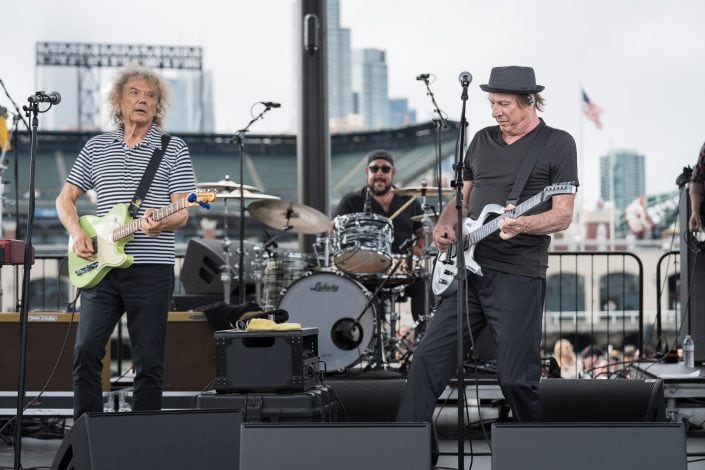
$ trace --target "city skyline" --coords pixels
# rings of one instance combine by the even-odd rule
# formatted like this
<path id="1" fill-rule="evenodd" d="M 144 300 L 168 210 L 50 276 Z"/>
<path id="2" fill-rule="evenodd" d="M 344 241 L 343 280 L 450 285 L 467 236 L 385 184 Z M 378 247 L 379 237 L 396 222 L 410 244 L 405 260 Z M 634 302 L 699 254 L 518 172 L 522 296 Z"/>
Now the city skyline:
<path id="1" fill-rule="evenodd" d="M 340 6 L 340 28 L 350 28 L 352 49 L 372 48 L 386 50 L 389 73 L 389 98 L 406 97 L 419 122 L 431 119 L 434 110 L 422 82 L 414 80 L 419 73 L 433 73 L 431 88 L 440 107 L 451 119 L 458 119 L 461 106 L 458 74 L 465 69 L 473 74 L 468 100 L 470 134 L 492 123 L 485 95 L 476 85 L 486 83 L 492 65 L 533 65 L 548 103 L 543 116 L 549 124 L 569 131 L 578 143 L 582 187 L 579 195 L 589 203 L 599 197 L 599 156 L 621 148 L 634 149 L 645 157 L 647 194 L 676 190 L 675 180 L 685 165 L 693 165 L 704 138 L 698 113 L 705 105 L 705 93 L 689 85 L 705 81 L 705 69 L 697 58 L 705 55 L 705 4 L 695 0 L 676 0 L 666 3 L 650 0 L 571 2 L 537 0 L 530 7 L 518 0 L 487 2 L 441 0 L 431 5 L 419 0 L 342 0 Z M 247 124 L 251 105 L 257 101 L 278 101 L 283 106 L 252 127 L 252 133 L 280 133 L 295 130 L 297 111 L 295 4 L 290 0 L 276 0 L 225 5 L 211 0 L 203 0 L 195 10 L 190 3 L 177 1 L 164 5 L 126 0 L 120 4 L 128 23 L 105 22 L 103 6 L 84 0 L 67 0 L 58 4 L 30 0 L 5 5 L 5 42 L 0 77 L 17 103 L 23 105 L 28 95 L 41 88 L 34 65 L 35 42 L 41 41 L 196 45 L 204 48 L 204 69 L 212 71 L 216 132 L 231 133 Z M 601 131 L 581 114 L 581 88 L 604 110 Z M 0 96 L 0 105 L 12 108 L 5 96 Z"/>

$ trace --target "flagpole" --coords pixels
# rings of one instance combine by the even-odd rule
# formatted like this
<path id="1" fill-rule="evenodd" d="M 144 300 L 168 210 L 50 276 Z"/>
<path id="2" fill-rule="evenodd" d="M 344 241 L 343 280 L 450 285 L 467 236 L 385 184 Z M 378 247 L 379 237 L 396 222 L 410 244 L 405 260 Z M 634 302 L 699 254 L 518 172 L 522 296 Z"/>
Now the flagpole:
<path id="1" fill-rule="evenodd" d="M 579 153 L 579 169 L 578 173 L 581 184 L 585 183 L 584 176 L 585 172 L 584 163 L 584 143 L 583 139 L 584 129 L 583 130 L 584 123 L 582 107 L 583 103 L 582 95 L 583 91 L 583 87 L 581 83 L 579 83 L 580 91 L 580 102 L 578 107 L 579 117 L 579 142 L 580 146 Z M 578 191 L 577 203 L 578 202 L 577 218 L 578 228 L 578 234 L 580 239 L 579 246 L 579 251 L 585 251 L 585 230 L 582 217 L 584 200 L 583 195 L 584 191 Z M 582 178 L 580 176 L 582 172 Z"/>

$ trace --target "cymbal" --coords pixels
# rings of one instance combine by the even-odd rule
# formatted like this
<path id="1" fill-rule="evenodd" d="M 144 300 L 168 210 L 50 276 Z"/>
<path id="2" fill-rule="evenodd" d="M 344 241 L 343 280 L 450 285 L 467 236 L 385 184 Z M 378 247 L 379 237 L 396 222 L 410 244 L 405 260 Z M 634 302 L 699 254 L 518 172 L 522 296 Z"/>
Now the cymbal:
<path id="1" fill-rule="evenodd" d="M 306 234 L 316 234 L 327 231 L 330 226 L 330 219 L 324 214 L 316 209 L 305 205 L 284 200 L 259 200 L 251 203 L 247 208 L 250 213 L 255 219 L 275 229 L 284 230 L 288 229 L 295 233 Z"/>
<path id="2" fill-rule="evenodd" d="M 424 214 L 419 214 L 421 215 L 416 215 L 411 217 L 410 220 L 414 222 L 421 222 L 424 216 Z M 437 221 L 438 217 L 437 215 L 431 215 L 429 214 L 428 216 L 431 222 L 434 223 Z"/>
<path id="3" fill-rule="evenodd" d="M 197 186 L 199 188 L 204 188 L 213 189 L 219 191 L 227 191 L 235 189 L 242 187 L 244 189 L 248 191 L 255 192 L 262 192 L 259 188 L 252 186 L 239 184 L 228 179 L 224 179 L 217 182 L 208 182 L 198 183 Z"/>
<path id="4" fill-rule="evenodd" d="M 258 192 L 253 192 L 246 189 L 242 189 L 242 195 L 244 199 L 259 199 L 276 200 L 281 199 L 277 196 L 271 195 Z M 217 194 L 217 198 L 224 199 L 236 199 L 240 198 L 241 191 L 239 188 L 231 191 L 222 191 Z"/>
<path id="5" fill-rule="evenodd" d="M 394 188 L 394 192 L 400 195 L 413 196 L 421 196 L 425 193 L 426 196 L 433 196 L 438 194 L 438 188 L 428 186 L 426 187 L 417 186 L 419 187 Z M 447 196 L 456 192 L 453 188 L 442 188 L 441 190 L 442 194 Z"/>

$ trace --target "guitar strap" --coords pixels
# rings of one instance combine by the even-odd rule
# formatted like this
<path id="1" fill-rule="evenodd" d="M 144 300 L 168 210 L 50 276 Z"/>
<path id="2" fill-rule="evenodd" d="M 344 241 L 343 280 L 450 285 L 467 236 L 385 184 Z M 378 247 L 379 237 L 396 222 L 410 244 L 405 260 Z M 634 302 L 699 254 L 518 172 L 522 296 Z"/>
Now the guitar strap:
<path id="1" fill-rule="evenodd" d="M 171 136 L 165 133 L 161 137 L 161 148 L 155 148 L 147 167 L 133 198 L 128 208 L 128 213 L 134 218 L 136 218 L 141 205 L 152 182 L 161 159 L 166 150 L 170 140 Z"/>
<path id="2" fill-rule="evenodd" d="M 550 134 L 550 132 L 544 122 L 542 121 L 539 129 L 528 148 L 527 153 L 519 169 L 513 187 L 507 199 L 506 205 L 510 204 L 517 205 L 520 195 L 527 181 L 530 174 L 538 159 L 539 155 L 543 149 Z"/>

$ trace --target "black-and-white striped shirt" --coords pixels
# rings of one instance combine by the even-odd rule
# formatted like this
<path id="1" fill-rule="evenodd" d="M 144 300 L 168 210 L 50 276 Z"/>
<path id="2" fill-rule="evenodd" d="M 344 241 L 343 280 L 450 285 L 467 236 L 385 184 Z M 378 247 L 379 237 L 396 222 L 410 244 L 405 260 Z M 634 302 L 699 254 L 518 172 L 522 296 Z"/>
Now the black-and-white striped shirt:
<path id="1" fill-rule="evenodd" d="M 155 148 L 161 148 L 161 132 L 153 124 L 142 142 L 132 148 L 125 146 L 123 129 L 94 136 L 83 147 L 67 178 L 67 182 L 75 185 L 84 191 L 94 189 L 97 196 L 97 216 L 103 216 L 118 203 L 129 203 L 133 198 Z M 160 208 L 171 204 L 170 194 L 175 193 L 187 193 L 195 190 L 195 181 L 193 169 L 187 146 L 182 139 L 172 136 L 137 216 L 142 216 L 146 208 Z M 173 231 L 162 231 L 159 237 L 153 238 L 148 236 L 140 230 L 134 234 L 134 240 L 126 245 L 125 252 L 134 256 L 134 264 L 173 264 L 175 255 Z"/>

